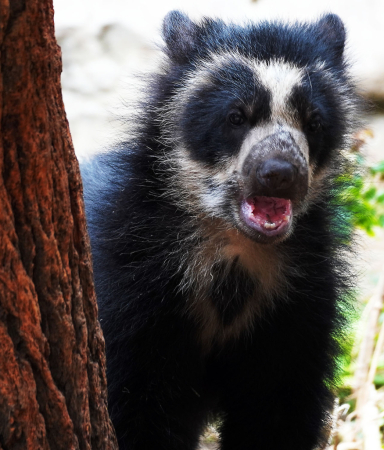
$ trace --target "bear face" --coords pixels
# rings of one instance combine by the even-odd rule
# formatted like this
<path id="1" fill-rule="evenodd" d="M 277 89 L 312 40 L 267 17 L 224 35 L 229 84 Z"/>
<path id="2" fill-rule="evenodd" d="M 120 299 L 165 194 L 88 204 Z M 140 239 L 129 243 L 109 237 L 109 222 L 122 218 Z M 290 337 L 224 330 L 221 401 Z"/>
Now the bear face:
<path id="1" fill-rule="evenodd" d="M 291 234 L 297 217 L 305 213 L 315 192 L 320 195 L 322 179 L 340 150 L 348 144 L 347 134 L 355 125 L 355 112 L 358 107 L 352 83 L 345 73 L 343 54 L 345 34 L 342 22 L 335 15 L 327 15 L 311 26 L 273 24 L 251 25 L 245 28 L 224 25 L 220 22 L 205 21 L 202 25 L 197 25 L 178 12 L 169 15 L 165 20 L 163 30 L 170 62 L 167 71 L 173 75 L 176 65 L 180 73 L 174 87 L 174 93 L 156 110 L 160 120 L 160 141 L 172 149 L 163 155 L 173 168 L 172 184 L 177 187 L 179 206 L 213 217 L 221 218 L 256 242 L 269 244 L 284 240 Z"/>

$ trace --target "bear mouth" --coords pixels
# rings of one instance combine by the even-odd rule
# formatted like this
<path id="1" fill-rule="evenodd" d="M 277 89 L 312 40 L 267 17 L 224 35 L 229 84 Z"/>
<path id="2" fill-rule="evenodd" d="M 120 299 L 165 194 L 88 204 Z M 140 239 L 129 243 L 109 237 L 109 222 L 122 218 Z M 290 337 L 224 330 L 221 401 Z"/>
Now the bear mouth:
<path id="1" fill-rule="evenodd" d="M 290 200 L 281 198 L 260 196 L 255 196 L 243 200 L 241 207 L 242 216 L 247 226 L 266 236 L 277 236 L 285 234 L 289 229 L 292 222 L 292 204 Z"/>

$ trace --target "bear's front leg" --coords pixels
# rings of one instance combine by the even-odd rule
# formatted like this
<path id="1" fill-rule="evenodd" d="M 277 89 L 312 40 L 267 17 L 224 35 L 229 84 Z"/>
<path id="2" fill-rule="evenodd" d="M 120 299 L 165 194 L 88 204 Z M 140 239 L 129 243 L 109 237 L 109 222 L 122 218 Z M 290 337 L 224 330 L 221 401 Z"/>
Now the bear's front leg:
<path id="1" fill-rule="evenodd" d="M 148 321 L 147 327 L 129 335 L 114 334 L 114 346 L 107 347 L 109 404 L 110 414 L 117 433 L 120 450 L 197 450 L 200 435 L 206 423 L 209 406 L 203 381 L 204 368 L 194 346 L 180 334 L 179 325 L 182 330 L 187 330 L 187 326 L 179 319 L 173 317 L 168 321 L 164 319 L 155 323 Z"/>
<path id="2" fill-rule="evenodd" d="M 337 347 L 330 332 L 331 326 L 328 322 L 332 318 L 331 311 L 324 313 L 326 306 L 325 302 L 320 305 L 313 301 L 305 307 L 297 296 L 295 300 L 271 315 L 271 319 L 255 327 L 252 339 L 242 342 L 223 358 L 221 364 L 221 408 L 225 414 L 221 428 L 222 450 L 313 450 L 324 447 L 328 439 L 331 423 L 330 417 L 333 407 L 334 399 L 330 389 L 334 371 L 334 357 Z"/>
<path id="3" fill-rule="evenodd" d="M 191 392 L 189 397 L 179 391 L 177 384 L 170 387 L 164 387 L 156 386 L 156 391 L 150 389 L 141 393 L 135 392 L 121 394 L 120 411 L 115 409 L 112 413 L 112 418 L 114 422 L 120 450 L 197 450 L 199 438 L 203 428 L 205 413 L 200 409 L 199 401 L 191 398 L 195 393 Z"/>
<path id="4" fill-rule="evenodd" d="M 325 447 L 330 431 L 330 422 L 327 410 L 332 402 L 332 396 L 319 386 L 313 390 L 303 389 L 299 386 L 285 386 L 284 389 L 278 389 L 274 391 L 267 391 L 254 395 L 246 393 L 240 395 L 227 406 L 225 416 L 220 430 L 221 440 L 221 450 L 313 450 Z"/>

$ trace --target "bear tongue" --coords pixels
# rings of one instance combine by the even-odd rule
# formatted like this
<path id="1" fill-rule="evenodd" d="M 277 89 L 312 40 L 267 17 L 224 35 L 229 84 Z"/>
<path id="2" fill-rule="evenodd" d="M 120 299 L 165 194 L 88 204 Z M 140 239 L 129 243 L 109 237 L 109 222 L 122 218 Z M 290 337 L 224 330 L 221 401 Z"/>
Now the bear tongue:
<path id="1" fill-rule="evenodd" d="M 278 228 L 281 224 L 289 221 L 292 213 L 290 200 L 279 198 L 259 196 L 247 199 L 249 219 L 255 222 L 259 225 L 268 230 L 274 229 Z"/>

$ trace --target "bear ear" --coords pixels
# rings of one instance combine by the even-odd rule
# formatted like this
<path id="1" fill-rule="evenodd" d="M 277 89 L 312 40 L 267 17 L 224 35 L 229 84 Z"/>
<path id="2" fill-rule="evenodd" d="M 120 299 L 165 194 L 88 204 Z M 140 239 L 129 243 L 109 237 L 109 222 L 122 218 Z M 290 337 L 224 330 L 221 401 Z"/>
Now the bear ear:
<path id="1" fill-rule="evenodd" d="M 320 36 L 320 38 L 327 46 L 333 50 L 333 55 L 340 59 L 342 58 L 344 50 L 346 37 L 346 33 L 344 25 L 342 21 L 339 16 L 335 14 L 330 13 L 321 17 L 319 21 L 315 25 L 317 32 Z"/>
<path id="2" fill-rule="evenodd" d="M 179 11 L 170 11 L 165 17 L 163 21 L 162 31 L 162 35 L 166 45 L 165 52 L 171 59 L 177 62 L 187 62 L 191 54 L 195 48 L 198 26 L 194 23 L 191 20 L 187 15 Z"/>

